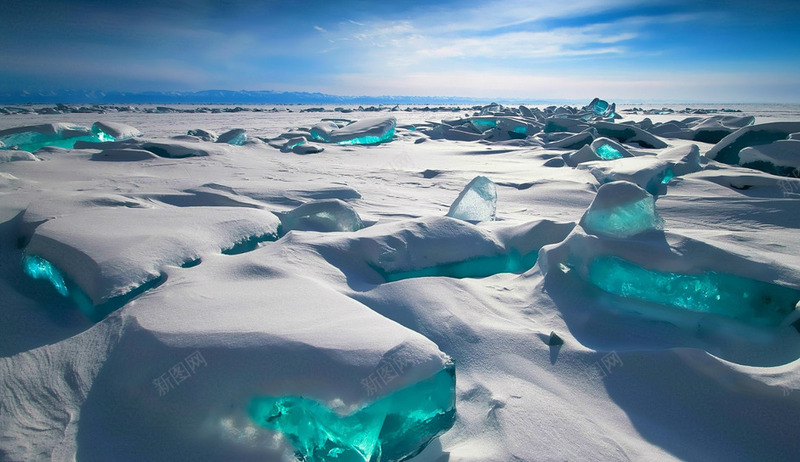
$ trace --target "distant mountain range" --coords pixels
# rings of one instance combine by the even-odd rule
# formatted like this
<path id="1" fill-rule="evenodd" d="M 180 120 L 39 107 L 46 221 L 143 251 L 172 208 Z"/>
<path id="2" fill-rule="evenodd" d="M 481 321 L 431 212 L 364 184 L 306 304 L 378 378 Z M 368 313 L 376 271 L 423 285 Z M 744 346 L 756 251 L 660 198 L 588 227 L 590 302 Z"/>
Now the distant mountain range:
<path id="1" fill-rule="evenodd" d="M 492 102 L 485 99 L 458 97 L 380 96 L 341 96 L 319 93 L 297 92 L 211 90 L 192 92 L 111 92 L 62 90 L 56 91 L 29 92 L 25 91 L 9 92 L 0 92 L 0 104 L 186 104 L 322 104 L 326 105 L 337 104 L 348 105 L 357 104 L 384 105 L 407 104 L 476 104 Z"/>

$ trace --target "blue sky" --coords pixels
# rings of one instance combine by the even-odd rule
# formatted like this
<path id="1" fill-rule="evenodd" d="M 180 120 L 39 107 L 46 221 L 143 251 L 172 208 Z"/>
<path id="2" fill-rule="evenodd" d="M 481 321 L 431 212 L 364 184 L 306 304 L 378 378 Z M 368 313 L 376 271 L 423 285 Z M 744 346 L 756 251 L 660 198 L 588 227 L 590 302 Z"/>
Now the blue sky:
<path id="1" fill-rule="evenodd" d="M 415 0 L 379 1 L 129 0 L 121 3 L 98 0 L 47 0 L 4 1 L 0 7 L 0 90 L 192 91 L 209 89 L 303 91 L 348 95 L 459 96 L 529 100 L 556 99 L 582 100 L 596 96 L 619 101 L 800 102 L 800 1 L 682 1 L 574 0 L 520 1 L 469 0 L 432 2 Z"/>

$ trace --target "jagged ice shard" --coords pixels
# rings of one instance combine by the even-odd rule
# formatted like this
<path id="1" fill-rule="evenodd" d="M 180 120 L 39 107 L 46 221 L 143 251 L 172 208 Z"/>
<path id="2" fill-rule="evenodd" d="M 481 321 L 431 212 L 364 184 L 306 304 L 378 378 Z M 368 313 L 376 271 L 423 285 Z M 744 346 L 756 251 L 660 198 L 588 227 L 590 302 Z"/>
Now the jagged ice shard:
<path id="1" fill-rule="evenodd" d="M 637 234 L 644 231 L 662 229 L 663 221 L 658 215 L 655 208 L 655 200 L 647 191 L 632 183 L 625 181 L 617 181 L 602 185 L 599 189 L 595 198 L 587 211 L 582 218 L 580 224 L 587 232 L 604 235 L 609 237 L 624 238 Z"/>
<path id="2" fill-rule="evenodd" d="M 734 318 L 752 324 L 768 326 L 778 326 L 794 311 L 800 297 L 800 291 L 777 285 L 731 275 L 708 272 L 697 274 L 685 274 L 653 271 L 639 266 L 615 256 L 601 256 L 594 259 L 589 268 L 589 279 L 591 283 L 603 290 L 613 294 L 677 307 L 699 312 L 706 312 Z"/>
<path id="3" fill-rule="evenodd" d="M 244 144 L 247 140 L 247 135 L 245 129 L 237 128 L 238 129 L 233 129 L 222 134 L 216 139 L 216 143 L 226 143 L 232 145 L 240 146 Z"/>
<path id="4" fill-rule="evenodd" d="M 609 144 L 602 144 L 596 149 L 597 155 L 603 159 L 608 160 L 618 159 L 623 157 L 619 150 Z"/>
<path id="5" fill-rule="evenodd" d="M 453 424 L 455 417 L 455 366 L 451 364 L 427 379 L 383 397 L 348 415 L 340 415 L 319 402 L 299 396 L 273 397 L 257 397 L 250 402 L 249 415 L 257 424 L 281 432 L 292 444 L 301 460 L 318 461 L 400 461 L 409 459 L 422 451 L 433 438 L 447 431 Z"/>
<path id="6" fill-rule="evenodd" d="M 447 216 L 469 222 L 473 222 L 494 221 L 496 212 L 497 200 L 496 186 L 494 182 L 483 176 L 478 176 L 471 181 L 464 189 L 453 203 L 448 211 Z"/>
<path id="7" fill-rule="evenodd" d="M 615 117 L 615 104 L 610 104 L 606 101 L 602 100 L 598 98 L 594 98 L 589 105 L 584 108 L 586 110 L 592 111 L 595 115 L 603 117 Z"/>

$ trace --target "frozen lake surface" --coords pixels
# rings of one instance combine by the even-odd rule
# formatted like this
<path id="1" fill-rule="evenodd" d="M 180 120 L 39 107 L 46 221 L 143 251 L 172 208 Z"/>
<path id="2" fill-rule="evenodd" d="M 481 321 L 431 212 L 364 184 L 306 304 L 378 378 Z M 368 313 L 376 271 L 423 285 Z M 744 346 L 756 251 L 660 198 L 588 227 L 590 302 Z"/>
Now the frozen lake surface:
<path id="1" fill-rule="evenodd" d="M 497 106 L 434 111 L 402 106 L 398 110 L 301 112 L 302 106 L 248 106 L 240 112 L 145 112 L 157 106 L 141 106 L 125 112 L 0 115 L 0 274 L 0 458 L 4 460 L 403 460 L 426 461 L 615 460 L 797 460 L 800 454 L 794 423 L 800 419 L 800 151 L 800 105 L 609 105 L 596 101 L 585 108 Z"/>

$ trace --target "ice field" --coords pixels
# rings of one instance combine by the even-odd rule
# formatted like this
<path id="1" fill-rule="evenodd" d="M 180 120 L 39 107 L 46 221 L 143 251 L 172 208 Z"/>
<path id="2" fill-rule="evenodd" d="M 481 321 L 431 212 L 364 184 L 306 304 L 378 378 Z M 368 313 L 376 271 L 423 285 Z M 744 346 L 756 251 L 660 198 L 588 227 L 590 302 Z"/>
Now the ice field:
<path id="1" fill-rule="evenodd" d="M 800 456 L 800 258 L 800 105 L 644 106 L 593 100 L 582 106 L 499 105 L 426 108 L 422 106 L 368 107 L 247 106 L 236 109 L 209 106 L 3 107 L 0 121 L 0 460 L 530 461 L 549 460 L 797 460 Z"/>

